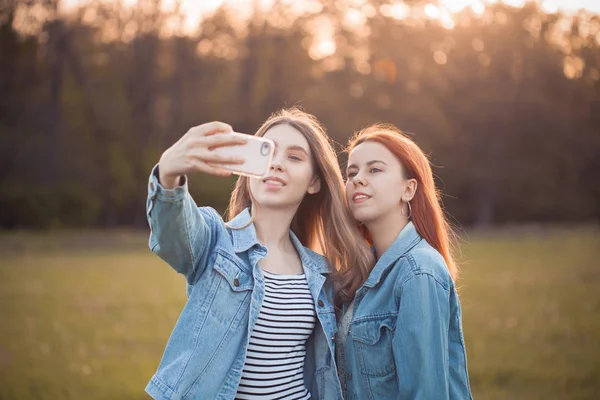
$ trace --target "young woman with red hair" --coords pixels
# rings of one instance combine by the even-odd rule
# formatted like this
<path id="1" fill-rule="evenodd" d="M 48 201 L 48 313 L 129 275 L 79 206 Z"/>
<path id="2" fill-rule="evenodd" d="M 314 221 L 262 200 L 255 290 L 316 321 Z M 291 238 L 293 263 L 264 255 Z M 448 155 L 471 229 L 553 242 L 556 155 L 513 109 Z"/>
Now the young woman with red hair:
<path id="1" fill-rule="evenodd" d="M 376 256 L 377 262 L 371 270 L 349 266 L 340 272 L 336 303 L 343 304 L 338 326 L 336 355 L 338 369 L 346 399 L 471 399 L 459 300 L 455 286 L 458 270 L 450 244 L 452 232 L 444 216 L 428 159 L 417 145 L 394 126 L 379 124 L 363 129 L 351 139 L 348 148 L 346 196 L 350 209 Z"/>

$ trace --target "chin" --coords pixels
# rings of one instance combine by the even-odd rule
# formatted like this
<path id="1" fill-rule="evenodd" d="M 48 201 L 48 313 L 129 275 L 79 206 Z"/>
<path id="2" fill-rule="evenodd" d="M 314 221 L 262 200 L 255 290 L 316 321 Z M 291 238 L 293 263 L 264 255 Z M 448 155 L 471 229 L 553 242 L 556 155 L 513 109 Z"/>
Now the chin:
<path id="1" fill-rule="evenodd" d="M 366 224 L 375 219 L 376 219 L 377 215 L 375 215 L 375 211 L 374 210 L 364 209 L 359 208 L 357 209 L 351 209 L 352 214 L 354 218 L 355 219 L 360 222 L 364 224 Z"/>
<path id="2" fill-rule="evenodd" d="M 275 209 L 289 208 L 290 206 L 295 205 L 295 202 L 282 196 L 276 196 L 264 193 L 258 196 L 255 196 L 256 203 L 260 206 Z"/>

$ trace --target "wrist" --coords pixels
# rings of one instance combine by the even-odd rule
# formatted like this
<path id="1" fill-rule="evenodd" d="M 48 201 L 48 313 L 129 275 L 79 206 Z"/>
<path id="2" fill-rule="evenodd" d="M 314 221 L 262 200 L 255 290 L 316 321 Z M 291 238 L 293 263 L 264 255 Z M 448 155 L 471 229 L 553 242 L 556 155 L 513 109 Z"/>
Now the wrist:
<path id="1" fill-rule="evenodd" d="M 163 172 L 164 168 L 161 169 L 160 163 L 155 170 L 155 175 L 159 182 L 162 187 L 166 189 L 173 189 L 179 186 L 181 186 L 183 181 L 182 176 L 178 175 L 174 175 Z"/>

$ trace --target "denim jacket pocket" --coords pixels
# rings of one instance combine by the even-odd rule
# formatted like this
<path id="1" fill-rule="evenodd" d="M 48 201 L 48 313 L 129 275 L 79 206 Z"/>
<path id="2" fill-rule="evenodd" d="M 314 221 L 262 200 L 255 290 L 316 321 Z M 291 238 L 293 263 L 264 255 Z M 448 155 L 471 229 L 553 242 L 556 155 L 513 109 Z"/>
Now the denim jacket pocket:
<path id="1" fill-rule="evenodd" d="M 361 373 L 368 376 L 387 376 L 395 372 L 396 368 L 393 355 L 392 339 L 395 328 L 396 315 L 389 315 L 355 322 L 351 327 L 351 334 L 358 359 Z"/>
<path id="2" fill-rule="evenodd" d="M 214 265 L 214 270 L 218 272 L 228 283 L 232 291 L 238 292 L 252 290 L 253 288 L 253 278 L 246 272 L 244 268 L 239 265 L 240 261 L 236 260 L 234 257 L 223 250 L 217 248 L 216 253 L 217 254 Z"/>

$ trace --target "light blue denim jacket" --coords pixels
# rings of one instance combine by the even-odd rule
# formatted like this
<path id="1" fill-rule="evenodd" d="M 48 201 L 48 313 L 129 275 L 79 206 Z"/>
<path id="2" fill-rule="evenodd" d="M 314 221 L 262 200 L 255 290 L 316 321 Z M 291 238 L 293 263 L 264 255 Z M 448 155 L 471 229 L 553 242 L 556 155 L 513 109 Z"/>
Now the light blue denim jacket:
<path id="1" fill-rule="evenodd" d="M 461 318 L 461 310 L 455 287 L 442 256 L 417 233 L 411 221 L 402 231 L 387 251 L 381 256 L 367 280 L 357 292 L 350 327 L 350 332 L 345 342 L 345 363 L 348 400 L 391 399 L 415 400 L 471 399 Z"/>
<path id="2" fill-rule="evenodd" d="M 156 399 L 173 400 L 234 399 L 240 381 L 250 335 L 257 320 L 264 295 L 264 279 L 257 261 L 267 254 L 267 249 L 258 242 L 254 224 L 238 230 L 226 227 L 221 217 L 213 208 L 197 207 L 187 190 L 187 183 L 172 190 L 164 189 L 157 180 L 156 167 L 150 177 L 147 204 L 147 216 L 151 230 L 149 247 L 175 270 L 185 276 L 188 299 L 170 337 L 157 371 L 146 387 L 146 392 Z M 307 345 L 304 374 L 306 386 L 314 400 L 341 399 L 341 391 L 334 360 L 334 336 L 336 328 L 334 309 L 328 297 L 332 295 L 328 266 L 324 257 L 304 247 L 290 230 L 290 237 L 300 257 L 306 278 L 315 303 L 318 321 Z M 250 211 L 244 210 L 228 224 L 233 227 L 243 227 L 250 219 Z"/>

